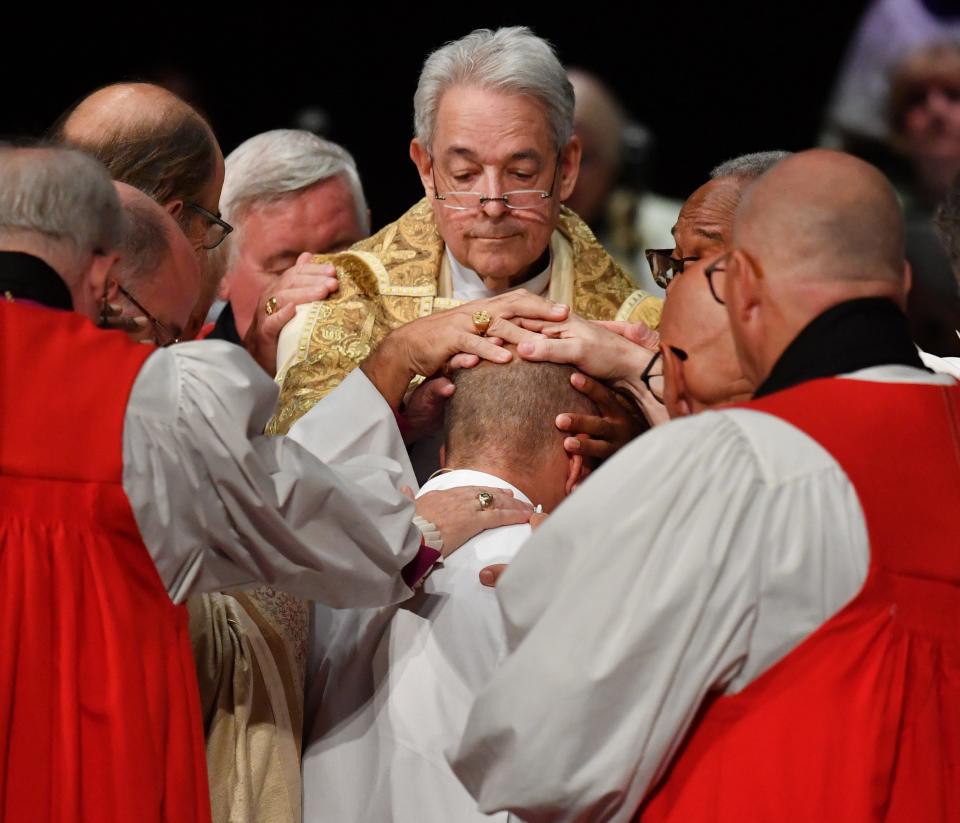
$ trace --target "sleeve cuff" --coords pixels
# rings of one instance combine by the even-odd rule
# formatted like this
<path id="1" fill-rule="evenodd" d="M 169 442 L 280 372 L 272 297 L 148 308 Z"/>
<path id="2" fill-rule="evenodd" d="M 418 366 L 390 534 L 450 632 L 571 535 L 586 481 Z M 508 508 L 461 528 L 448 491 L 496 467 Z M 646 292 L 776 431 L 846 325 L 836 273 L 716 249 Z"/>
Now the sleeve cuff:
<path id="1" fill-rule="evenodd" d="M 422 540 L 418 554 L 402 569 L 401 576 L 407 586 L 413 589 L 422 581 L 440 558 L 442 553 L 438 550 L 429 546 Z"/>

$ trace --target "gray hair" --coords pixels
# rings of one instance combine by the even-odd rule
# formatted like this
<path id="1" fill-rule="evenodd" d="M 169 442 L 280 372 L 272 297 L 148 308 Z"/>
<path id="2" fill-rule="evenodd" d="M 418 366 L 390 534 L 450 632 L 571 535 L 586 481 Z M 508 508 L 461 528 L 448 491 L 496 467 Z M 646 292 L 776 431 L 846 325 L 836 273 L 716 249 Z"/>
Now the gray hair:
<path id="1" fill-rule="evenodd" d="M 125 220 L 117 194 L 107 171 L 99 162 L 82 151 L 64 148 L 0 146 L 0 237 L 25 240 L 70 270 L 57 272 L 66 278 L 75 276 L 76 270 L 84 268 L 85 259 L 94 251 L 104 253 L 117 249 L 123 235 Z"/>
<path id="2" fill-rule="evenodd" d="M 527 95 L 537 100 L 546 111 L 552 137 L 558 150 L 566 146 L 574 133 L 574 90 L 550 42 L 537 36 L 527 27 L 517 26 L 497 29 L 477 29 L 459 40 L 448 43 L 429 55 L 424 63 L 414 97 L 414 135 L 427 150 L 431 150 L 438 108 L 443 94 L 455 85 L 471 86 L 512 94 Z"/>
<path id="3" fill-rule="evenodd" d="M 114 272 L 120 282 L 125 286 L 136 286 L 143 283 L 156 273 L 169 253 L 169 239 L 161 215 L 143 204 L 129 201 L 122 204 L 126 220 L 126 229 L 119 248 L 121 255 Z"/>
<path id="4" fill-rule="evenodd" d="M 317 183 L 336 176 L 344 178 L 353 196 L 358 224 L 365 234 L 369 233 L 369 216 L 365 197 L 355 161 L 349 152 L 340 146 L 304 130 L 278 129 L 259 134 L 242 143 L 225 160 L 225 176 L 220 205 L 224 220 L 238 223 L 249 208 L 258 203 L 277 201 L 296 194 Z"/>
<path id="5" fill-rule="evenodd" d="M 791 152 L 780 150 L 749 153 L 728 160 L 714 168 L 710 174 L 710 179 L 730 177 L 736 177 L 748 181 L 756 180 L 768 171 L 775 165 L 792 154 Z"/>

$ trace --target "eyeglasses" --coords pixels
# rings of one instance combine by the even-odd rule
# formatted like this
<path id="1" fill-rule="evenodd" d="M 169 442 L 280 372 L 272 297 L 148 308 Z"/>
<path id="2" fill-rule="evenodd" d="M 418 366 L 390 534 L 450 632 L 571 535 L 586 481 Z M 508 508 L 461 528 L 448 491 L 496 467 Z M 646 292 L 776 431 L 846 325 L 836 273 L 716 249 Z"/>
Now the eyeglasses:
<path id="1" fill-rule="evenodd" d="M 184 205 L 207 220 L 208 225 L 201 243 L 202 247 L 207 250 L 212 250 L 221 244 L 227 235 L 234 230 L 232 226 L 218 216 L 212 213 L 195 202 L 189 201 Z"/>
<path id="2" fill-rule="evenodd" d="M 732 254 L 728 252 L 719 257 L 713 262 L 704 268 L 704 273 L 706 277 L 711 294 L 715 301 L 721 305 L 725 305 L 725 300 L 719 295 L 722 290 L 722 279 L 720 280 L 719 287 L 714 275 L 718 272 L 722 274 L 726 272 L 726 266 Z"/>
<path id="3" fill-rule="evenodd" d="M 683 273 L 686 263 L 698 261 L 699 257 L 692 257 L 676 258 L 672 256 L 674 250 L 666 249 L 646 249 L 645 255 L 655 282 L 662 288 L 666 289 L 670 282 L 678 275 Z"/>
<path id="4" fill-rule="evenodd" d="M 661 351 L 657 351 L 649 362 L 641 375 L 641 381 L 657 402 L 664 405 L 664 383 L 663 360 Z M 681 349 L 670 346 L 671 352 L 681 360 L 685 362 L 688 358 L 688 354 Z"/>
<path id="5" fill-rule="evenodd" d="M 118 284 L 117 285 L 119 292 L 139 311 L 143 314 L 151 324 L 153 328 L 154 341 L 158 346 L 165 347 L 181 342 L 180 336 L 159 320 L 152 314 L 128 291 Z"/>
<path id="6" fill-rule="evenodd" d="M 431 170 L 435 199 L 443 202 L 444 207 L 457 210 L 469 210 L 481 208 L 488 202 L 501 202 L 505 207 L 516 210 L 533 209 L 542 205 L 544 200 L 552 198 L 560 165 L 561 155 L 559 151 L 556 157 L 555 170 L 549 191 L 539 190 L 520 190 L 505 192 L 499 197 L 488 196 L 479 192 L 463 191 L 451 191 L 441 194 L 438 190 L 435 177 L 435 164 L 431 163 Z"/>

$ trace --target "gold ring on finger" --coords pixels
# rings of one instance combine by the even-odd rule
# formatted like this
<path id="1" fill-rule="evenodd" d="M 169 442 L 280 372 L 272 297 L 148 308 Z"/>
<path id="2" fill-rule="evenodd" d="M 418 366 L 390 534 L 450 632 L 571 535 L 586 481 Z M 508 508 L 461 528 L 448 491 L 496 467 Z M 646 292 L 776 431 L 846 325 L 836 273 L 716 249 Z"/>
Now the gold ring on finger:
<path id="1" fill-rule="evenodd" d="M 480 510 L 483 511 L 493 508 L 494 500 L 493 495 L 484 491 L 478 494 L 477 498 Z"/>
<path id="2" fill-rule="evenodd" d="M 265 303 L 264 307 L 264 311 L 267 316 L 269 316 L 276 312 L 278 308 L 278 302 L 276 296 L 271 296 Z"/>
<path id="3" fill-rule="evenodd" d="M 486 310 L 480 310 L 473 312 L 472 319 L 477 335 L 484 336 L 491 325 L 492 319 L 491 315 Z"/>

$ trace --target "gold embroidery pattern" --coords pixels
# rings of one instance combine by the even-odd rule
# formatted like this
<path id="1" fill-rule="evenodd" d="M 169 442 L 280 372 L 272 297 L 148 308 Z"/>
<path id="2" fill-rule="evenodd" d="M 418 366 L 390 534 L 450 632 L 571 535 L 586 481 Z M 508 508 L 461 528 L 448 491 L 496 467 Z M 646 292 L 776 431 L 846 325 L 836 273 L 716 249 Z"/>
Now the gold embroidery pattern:
<path id="1" fill-rule="evenodd" d="M 397 220 L 367 240 L 360 241 L 347 252 L 316 257 L 317 262 L 332 262 L 337 268 L 341 289 L 317 309 L 298 344 L 299 360 L 288 369 L 283 379 L 277 413 L 268 426 L 268 434 L 286 433 L 294 422 L 334 388 L 371 352 L 389 331 L 412 320 L 460 304 L 455 300 L 437 298 L 437 284 L 444 247 L 436 227 L 431 203 L 424 198 Z M 605 251 L 585 223 L 565 206 L 561 211 L 558 229 L 571 244 L 575 277 L 573 311 L 590 319 L 614 319 L 625 300 L 637 291 L 629 278 Z M 642 292 L 630 319 L 642 314 L 654 328 L 658 325 L 661 301 Z"/>

